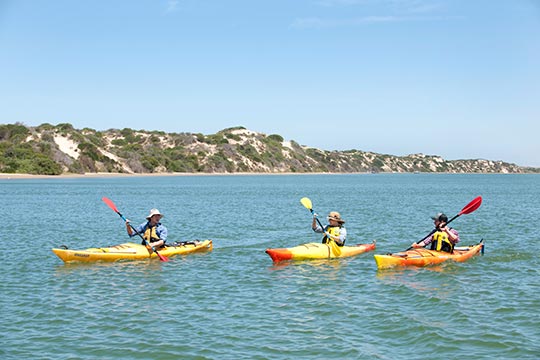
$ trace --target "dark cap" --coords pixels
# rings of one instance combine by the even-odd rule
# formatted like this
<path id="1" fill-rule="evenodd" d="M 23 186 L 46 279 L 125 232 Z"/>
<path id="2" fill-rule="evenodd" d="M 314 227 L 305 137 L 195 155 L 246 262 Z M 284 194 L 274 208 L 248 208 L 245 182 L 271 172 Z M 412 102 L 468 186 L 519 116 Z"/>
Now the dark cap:
<path id="1" fill-rule="evenodd" d="M 441 222 L 448 222 L 448 217 L 443 213 L 439 213 L 431 217 L 434 220 Z"/>

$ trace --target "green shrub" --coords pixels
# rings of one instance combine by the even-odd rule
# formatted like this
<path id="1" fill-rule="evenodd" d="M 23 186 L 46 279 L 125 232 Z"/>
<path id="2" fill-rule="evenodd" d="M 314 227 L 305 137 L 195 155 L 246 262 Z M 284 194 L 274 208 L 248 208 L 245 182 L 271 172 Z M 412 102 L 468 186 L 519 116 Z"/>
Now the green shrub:
<path id="1" fill-rule="evenodd" d="M 213 134 L 215 135 L 210 135 L 205 137 L 205 142 L 212 145 L 227 144 L 228 144 L 228 142 L 227 138 L 220 134 Z"/>
<path id="2" fill-rule="evenodd" d="M 64 134 L 68 134 L 75 131 L 75 130 L 72 125 L 73 124 L 65 123 L 61 123 L 57 125 L 56 128 L 60 133 Z"/>
<path id="3" fill-rule="evenodd" d="M 54 125 L 48 123 L 44 123 L 36 127 L 36 131 L 40 132 L 49 131 L 53 131 L 55 129 Z"/>
<path id="4" fill-rule="evenodd" d="M 235 141 L 241 141 L 242 138 L 238 135 L 230 133 L 225 133 L 224 135 L 227 139 L 231 139 Z"/>
<path id="5" fill-rule="evenodd" d="M 123 139 L 118 138 L 120 139 L 115 139 L 111 141 L 111 143 L 112 145 L 119 146 L 119 147 L 127 145 L 127 144 L 126 140 L 122 138 Z"/>
<path id="6" fill-rule="evenodd" d="M 31 174 L 54 175 L 62 174 L 62 167 L 51 159 L 50 159 L 48 155 L 35 151 L 33 147 L 29 144 L 25 143 L 26 144 L 11 145 L 3 144 L 0 148 L 2 152 L 0 156 L 0 171 L 4 173 L 24 173 Z M 44 149 L 47 150 L 47 146 L 46 144 Z"/>
<path id="7" fill-rule="evenodd" d="M 24 141 L 29 134 L 29 129 L 22 125 L 14 124 L 16 125 L 10 124 L 5 125 L 0 125 L 0 141 L 9 141 L 18 143 Z"/>
<path id="8" fill-rule="evenodd" d="M 285 139 L 281 136 L 277 134 L 270 134 L 272 135 L 268 135 L 267 138 L 268 139 L 272 141 L 279 142 L 277 143 L 282 143 L 284 140 Z"/>

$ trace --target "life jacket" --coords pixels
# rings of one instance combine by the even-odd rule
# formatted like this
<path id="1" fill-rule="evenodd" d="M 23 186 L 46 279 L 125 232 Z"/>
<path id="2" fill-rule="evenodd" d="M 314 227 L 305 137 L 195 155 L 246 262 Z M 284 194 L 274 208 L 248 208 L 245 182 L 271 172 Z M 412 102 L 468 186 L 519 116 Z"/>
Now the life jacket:
<path id="1" fill-rule="evenodd" d="M 154 226 L 150 226 L 149 223 L 147 223 L 145 231 L 144 230 L 143 238 L 149 243 L 159 240 L 160 238 L 157 234 L 156 229 L 158 224 L 157 224 Z M 143 240 L 142 244 L 145 245 L 144 241 Z"/>
<path id="2" fill-rule="evenodd" d="M 327 226 L 326 231 L 327 232 L 331 235 L 337 237 L 339 237 L 341 228 L 339 226 L 335 226 L 333 227 Z M 322 240 L 322 241 L 323 244 L 327 244 L 331 241 L 335 241 L 334 240 L 329 238 L 325 235 Z M 339 246 L 343 246 L 345 244 L 339 244 L 335 243 Z"/>
<path id="3" fill-rule="evenodd" d="M 448 234 L 444 231 L 436 231 L 433 235 L 433 239 L 431 243 L 431 250 L 441 251 L 445 252 L 452 253 L 454 248 L 454 244 L 448 239 Z"/>

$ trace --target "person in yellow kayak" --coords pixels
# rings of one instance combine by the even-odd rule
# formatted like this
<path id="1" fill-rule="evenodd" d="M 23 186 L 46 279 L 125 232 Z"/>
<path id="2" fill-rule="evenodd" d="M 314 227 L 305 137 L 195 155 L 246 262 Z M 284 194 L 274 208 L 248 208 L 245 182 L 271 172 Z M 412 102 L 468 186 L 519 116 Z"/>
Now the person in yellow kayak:
<path id="1" fill-rule="evenodd" d="M 331 211 L 327 217 L 329 224 L 323 228 L 318 224 L 317 219 L 317 215 L 318 214 L 314 213 L 312 224 L 312 231 L 319 233 L 323 233 L 325 234 L 322 240 L 322 244 L 329 244 L 332 240 L 339 246 L 344 246 L 346 239 L 347 233 L 346 228 L 342 226 L 345 222 L 341 217 L 340 213 L 336 211 Z"/>
<path id="2" fill-rule="evenodd" d="M 166 242 L 168 231 L 166 227 L 162 225 L 160 221 L 163 216 L 159 211 L 160 210 L 153 208 L 155 209 L 151 209 L 149 215 L 146 217 L 147 221 L 133 228 L 144 237 L 150 246 L 154 249 L 158 249 L 164 246 Z M 126 226 L 127 232 L 130 237 L 136 236 L 137 234 L 130 225 L 130 220 L 126 218 Z M 145 245 L 143 240 L 142 244 Z"/>
<path id="3" fill-rule="evenodd" d="M 424 247 L 431 244 L 431 250 L 441 251 L 445 252 L 452 253 L 455 245 L 459 242 L 459 233 L 454 229 L 447 226 L 448 219 L 446 215 L 442 213 L 439 213 L 432 217 L 436 229 L 434 233 L 422 241 L 412 244 L 411 247 L 415 248 L 419 248 Z"/>

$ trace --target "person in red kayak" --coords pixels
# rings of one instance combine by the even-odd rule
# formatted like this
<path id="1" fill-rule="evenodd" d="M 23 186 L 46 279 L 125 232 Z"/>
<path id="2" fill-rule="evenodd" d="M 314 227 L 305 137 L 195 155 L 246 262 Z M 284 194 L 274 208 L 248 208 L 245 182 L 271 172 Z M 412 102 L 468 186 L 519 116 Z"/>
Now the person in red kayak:
<path id="1" fill-rule="evenodd" d="M 338 246 L 342 246 L 345 244 L 347 233 L 345 227 L 342 226 L 345 222 L 341 217 L 340 213 L 336 211 L 329 212 L 328 218 L 329 224 L 323 228 L 318 224 L 316 220 L 317 214 L 314 213 L 313 219 L 312 226 L 313 231 L 320 233 L 324 233 L 325 235 L 322 240 L 322 244 L 327 244 L 331 241 L 334 241 Z"/>
<path id="2" fill-rule="evenodd" d="M 454 229 L 447 226 L 448 219 L 446 215 L 442 213 L 439 213 L 432 217 L 436 229 L 434 233 L 424 240 L 417 243 L 414 243 L 410 246 L 413 248 L 419 248 L 427 246 L 431 243 L 431 250 L 441 251 L 445 252 L 452 253 L 455 245 L 459 242 L 459 236 L 458 232 Z"/>
<path id="3" fill-rule="evenodd" d="M 160 210 L 153 208 L 155 209 L 151 209 L 149 214 L 146 218 L 147 222 L 141 224 L 133 228 L 144 237 L 150 246 L 154 249 L 158 249 L 164 246 L 167 238 L 168 232 L 166 227 L 159 222 L 163 216 L 159 211 Z M 126 218 L 126 226 L 127 232 L 130 237 L 136 236 L 137 234 L 130 225 L 130 220 Z"/>

